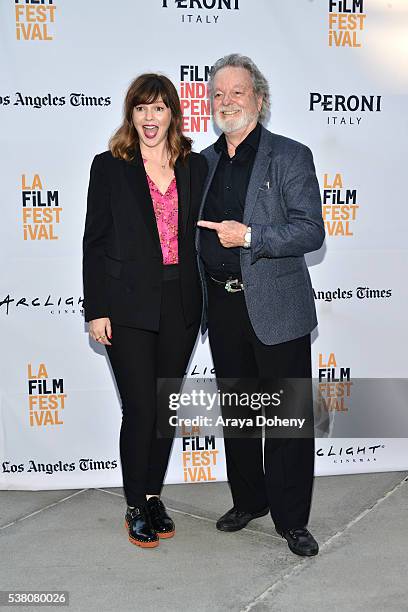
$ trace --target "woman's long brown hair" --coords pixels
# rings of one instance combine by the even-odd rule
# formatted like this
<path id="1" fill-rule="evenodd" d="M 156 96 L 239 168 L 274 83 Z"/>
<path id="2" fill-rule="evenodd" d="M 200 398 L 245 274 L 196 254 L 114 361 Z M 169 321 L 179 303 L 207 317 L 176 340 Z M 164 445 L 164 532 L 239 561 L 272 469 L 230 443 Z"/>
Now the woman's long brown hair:
<path id="1" fill-rule="evenodd" d="M 191 140 L 184 136 L 182 132 L 182 115 L 179 97 L 176 88 L 166 76 L 153 73 L 147 73 L 139 76 L 132 82 L 126 94 L 124 105 L 124 118 L 122 124 L 109 141 L 109 147 L 113 156 L 129 161 L 135 157 L 135 146 L 140 141 L 133 123 L 132 115 L 134 107 L 140 104 L 151 104 L 161 98 L 163 102 L 171 111 L 171 120 L 167 136 L 171 167 L 174 167 L 175 161 L 179 158 L 183 161 L 191 151 Z"/>

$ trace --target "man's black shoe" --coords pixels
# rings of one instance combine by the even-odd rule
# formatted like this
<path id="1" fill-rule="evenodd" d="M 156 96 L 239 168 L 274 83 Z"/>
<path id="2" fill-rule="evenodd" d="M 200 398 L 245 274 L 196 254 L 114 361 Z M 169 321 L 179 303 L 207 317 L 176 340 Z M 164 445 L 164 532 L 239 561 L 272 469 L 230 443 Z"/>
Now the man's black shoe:
<path id="1" fill-rule="evenodd" d="M 145 547 L 150 548 L 158 546 L 159 542 L 158 536 L 151 523 L 149 514 L 145 506 L 137 506 L 133 508 L 128 507 L 125 517 L 125 526 L 128 531 L 130 542 L 141 547 Z"/>
<path id="2" fill-rule="evenodd" d="M 174 536 L 175 532 L 175 525 L 173 521 L 168 515 L 164 504 L 158 496 L 152 496 L 147 501 L 147 507 L 150 517 L 152 525 L 160 538 L 169 538 Z"/>
<path id="3" fill-rule="evenodd" d="M 318 554 L 319 547 L 317 542 L 309 531 L 305 528 L 298 528 L 294 529 L 284 530 L 275 529 L 287 541 L 289 549 L 294 553 L 301 556 L 312 556 Z"/>
<path id="4" fill-rule="evenodd" d="M 267 507 L 257 512 L 243 511 L 237 509 L 233 507 L 217 521 L 216 528 L 221 531 L 228 532 L 234 532 L 243 529 L 251 520 L 265 516 L 269 513 L 269 508 Z"/>

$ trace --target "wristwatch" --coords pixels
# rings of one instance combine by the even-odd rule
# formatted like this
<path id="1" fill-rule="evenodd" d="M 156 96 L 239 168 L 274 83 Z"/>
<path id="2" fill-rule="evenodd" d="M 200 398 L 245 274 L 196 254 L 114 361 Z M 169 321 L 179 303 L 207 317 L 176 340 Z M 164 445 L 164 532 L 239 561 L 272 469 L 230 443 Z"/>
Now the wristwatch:
<path id="1" fill-rule="evenodd" d="M 243 247 L 248 249 L 251 245 L 251 228 L 252 227 L 248 226 L 246 232 L 244 236 L 244 243 Z"/>

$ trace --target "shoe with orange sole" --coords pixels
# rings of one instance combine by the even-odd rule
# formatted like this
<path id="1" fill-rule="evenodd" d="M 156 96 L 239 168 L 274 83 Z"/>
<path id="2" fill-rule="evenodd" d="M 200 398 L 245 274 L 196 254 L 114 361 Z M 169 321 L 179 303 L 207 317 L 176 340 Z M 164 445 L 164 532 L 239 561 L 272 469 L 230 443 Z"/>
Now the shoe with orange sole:
<path id="1" fill-rule="evenodd" d="M 168 515 L 164 504 L 158 496 L 152 496 L 147 500 L 146 504 L 153 529 L 155 530 L 159 538 L 164 539 L 173 537 L 175 534 L 175 525 L 173 521 Z"/>
<path id="2" fill-rule="evenodd" d="M 149 513 L 146 506 L 137 506 L 135 507 L 128 507 L 125 517 L 125 526 L 128 532 L 129 540 L 131 543 L 144 548 L 153 548 L 159 546 L 159 538 L 155 529 L 153 528 Z"/>

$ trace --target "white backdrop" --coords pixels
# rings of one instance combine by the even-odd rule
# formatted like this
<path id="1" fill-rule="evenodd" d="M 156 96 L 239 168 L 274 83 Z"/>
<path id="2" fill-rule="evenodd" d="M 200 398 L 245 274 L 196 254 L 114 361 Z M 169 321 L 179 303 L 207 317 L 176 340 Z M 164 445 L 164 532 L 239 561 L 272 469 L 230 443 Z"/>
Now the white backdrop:
<path id="1" fill-rule="evenodd" d="M 15 489 L 71 488 L 121 485 L 118 445 L 120 405 L 104 351 L 89 343 L 82 312 L 81 247 L 90 164 L 94 155 L 106 149 L 109 137 L 120 123 L 124 94 L 132 78 L 145 71 L 161 71 L 174 81 L 183 99 L 186 132 L 198 151 L 216 139 L 203 95 L 207 70 L 219 56 L 238 51 L 253 58 L 270 82 L 272 105 L 269 129 L 306 143 L 312 150 L 325 204 L 324 212 L 329 234 L 322 249 L 308 257 L 320 323 L 312 348 L 314 376 L 324 367 L 349 368 L 350 377 L 403 378 L 407 376 L 406 273 L 407 265 L 405 175 L 407 142 L 408 6 L 404 0 L 327 1 L 271 0 L 122 0 L 119 4 L 106 0 L 4 1 L 0 5 L 2 192 L 0 319 L 2 336 L 0 402 L 0 487 Z M 408 456 L 405 438 L 355 438 L 351 429 L 349 438 L 316 440 L 316 474 L 325 474 L 408 469 Z M 176 439 L 166 482 L 224 480 L 225 472 L 222 440 L 204 440 L 198 431 L 185 431 L 184 439 Z M 188 370 L 189 376 L 209 376 L 212 365 L 207 343 L 199 340 Z M 349 405 L 337 403 L 346 419 Z"/>

